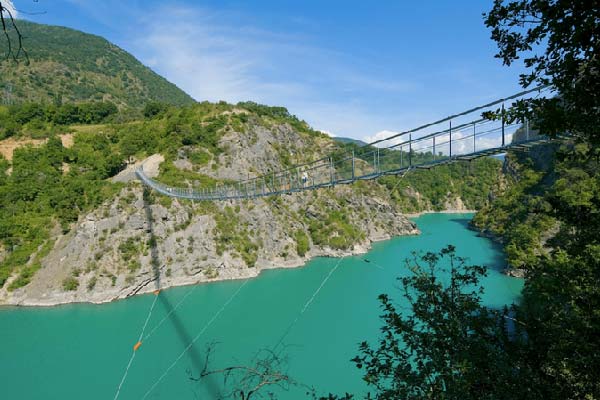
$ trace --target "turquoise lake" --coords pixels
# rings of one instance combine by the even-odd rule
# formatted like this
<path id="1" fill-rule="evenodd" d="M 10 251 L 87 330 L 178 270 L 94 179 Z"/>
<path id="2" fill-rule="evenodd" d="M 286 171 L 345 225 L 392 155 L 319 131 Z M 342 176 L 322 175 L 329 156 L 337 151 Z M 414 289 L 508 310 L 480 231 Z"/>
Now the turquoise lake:
<path id="1" fill-rule="evenodd" d="M 380 325 L 378 295 L 386 292 L 401 306 L 403 301 L 396 278 L 408 274 L 404 261 L 414 251 L 437 251 L 449 244 L 455 245 L 460 256 L 469 257 L 470 263 L 489 266 L 489 275 L 483 280 L 485 304 L 496 307 L 516 301 L 524 281 L 501 274 L 504 257 L 499 247 L 466 227 L 473 214 L 428 214 L 415 219 L 422 232 L 421 236 L 401 237 L 375 244 L 369 254 L 341 259 L 323 258 L 313 260 L 302 268 L 265 271 L 257 278 L 246 281 L 232 281 L 169 289 L 156 296 L 151 294 L 102 305 L 77 304 L 48 308 L 0 308 L 0 383 L 3 399 L 113 399 L 153 302 L 156 302 L 145 331 L 146 338 L 136 353 L 120 392 L 119 399 L 210 399 L 222 386 L 221 378 L 195 382 L 189 378 L 198 375 L 204 363 L 206 344 L 217 342 L 211 364 L 215 369 L 233 365 L 248 365 L 259 350 L 274 348 L 283 336 L 282 345 L 277 347 L 287 358 L 285 371 L 296 381 L 316 389 L 318 394 L 352 392 L 359 395 L 365 391 L 360 372 L 349 360 L 356 355 L 359 341 L 377 339 Z M 304 386 L 294 386 L 287 390 L 276 389 L 277 399 L 308 399 Z"/>

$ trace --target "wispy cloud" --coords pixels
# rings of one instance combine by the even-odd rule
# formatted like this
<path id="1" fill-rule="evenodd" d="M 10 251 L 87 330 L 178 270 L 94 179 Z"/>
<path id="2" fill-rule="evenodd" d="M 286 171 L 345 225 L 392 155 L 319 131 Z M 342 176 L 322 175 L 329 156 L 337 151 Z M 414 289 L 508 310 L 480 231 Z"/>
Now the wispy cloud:
<path id="1" fill-rule="evenodd" d="M 383 130 L 371 135 L 364 136 L 364 141 L 368 143 L 371 143 L 379 140 L 383 140 L 394 135 L 398 134 L 398 132 L 386 130 Z M 393 139 L 382 144 L 382 147 L 387 147 L 396 144 L 400 142 L 400 138 L 395 140 Z"/>
<path id="2" fill-rule="evenodd" d="M 195 99 L 214 101 L 223 100 L 234 102 L 245 100 L 253 100 L 263 102 L 307 95 L 307 87 L 298 81 L 292 81 L 276 78 L 280 73 L 277 64 L 270 63 L 279 56 L 296 54 L 300 49 L 269 33 L 242 27 L 235 29 L 219 23 L 220 16 L 195 9 L 171 9 L 156 11 L 163 17 L 151 18 L 144 26 L 145 30 L 133 42 L 139 49 L 144 61 L 190 93 Z"/>
<path id="3" fill-rule="evenodd" d="M 154 69 L 185 90 L 198 100 L 238 102 L 248 100 L 275 105 L 283 105 L 318 129 L 328 131 L 335 135 L 359 137 L 387 126 L 397 119 L 375 113 L 370 105 L 362 101 L 366 93 L 372 95 L 380 92 L 409 93 L 417 88 L 409 81 L 384 79 L 362 70 L 351 56 L 315 45 L 310 37 L 301 34 L 276 32 L 260 29 L 229 14 L 191 6 L 159 7 L 141 18 L 140 29 L 133 33 L 132 45 L 137 56 Z"/>

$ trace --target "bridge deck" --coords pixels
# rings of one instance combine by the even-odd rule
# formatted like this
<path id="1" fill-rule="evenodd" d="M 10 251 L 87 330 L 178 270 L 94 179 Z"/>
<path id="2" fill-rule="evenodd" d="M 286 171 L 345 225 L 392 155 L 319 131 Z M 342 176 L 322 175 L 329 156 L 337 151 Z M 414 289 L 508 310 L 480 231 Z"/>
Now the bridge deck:
<path id="1" fill-rule="evenodd" d="M 362 180 L 370 180 L 389 175 L 400 175 L 415 169 L 429 169 L 440 165 L 464 161 L 471 161 L 478 158 L 503 153 L 509 150 L 526 150 L 533 146 L 548 143 L 550 139 L 542 136 L 501 146 L 458 155 L 440 157 L 436 160 L 433 152 L 434 159 L 415 164 L 410 160 L 401 160 L 399 165 L 383 169 L 381 161 L 385 156 L 380 153 L 379 149 L 374 149 L 370 152 L 359 157 L 353 154 L 349 157 L 335 162 L 331 157 L 327 161 L 321 160 L 317 165 L 307 166 L 299 166 L 267 175 L 218 187 L 201 189 L 174 187 L 170 187 L 150 178 L 144 173 L 143 168 L 136 170 L 136 175 L 144 184 L 162 194 L 171 197 L 200 201 L 212 201 L 246 199 L 294 193 L 352 183 Z M 366 162 L 365 158 L 371 159 L 372 155 L 372 162 Z"/>

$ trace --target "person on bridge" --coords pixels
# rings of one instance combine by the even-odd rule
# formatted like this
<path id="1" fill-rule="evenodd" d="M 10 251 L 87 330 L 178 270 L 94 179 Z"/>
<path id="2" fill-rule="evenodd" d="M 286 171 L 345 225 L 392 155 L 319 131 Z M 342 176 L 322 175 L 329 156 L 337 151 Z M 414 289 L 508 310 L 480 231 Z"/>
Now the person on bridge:
<path id="1" fill-rule="evenodd" d="M 302 174 L 302 181 L 303 187 L 307 187 L 306 186 L 308 179 L 308 174 L 305 170 Z"/>

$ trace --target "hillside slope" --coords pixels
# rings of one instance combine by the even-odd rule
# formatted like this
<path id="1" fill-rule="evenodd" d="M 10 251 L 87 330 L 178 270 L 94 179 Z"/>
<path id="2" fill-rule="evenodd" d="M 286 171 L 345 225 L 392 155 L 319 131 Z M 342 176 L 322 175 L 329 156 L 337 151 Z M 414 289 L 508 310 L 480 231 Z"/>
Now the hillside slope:
<path id="1" fill-rule="evenodd" d="M 110 101 L 121 107 L 140 107 L 151 100 L 177 105 L 191 104 L 195 101 L 180 89 L 142 64 L 129 53 L 100 37 L 64 27 L 43 25 L 21 20 L 17 22 L 26 40 L 24 45 L 29 55 L 30 64 L 5 60 L 0 61 L 0 93 L 3 103 L 35 102 L 58 103 L 89 101 Z M 6 48 L 6 40 L 3 35 L 0 39 L 0 48 Z"/>
<path id="2" fill-rule="evenodd" d="M 56 139 L 36 148 L 24 148 L 16 151 L 12 162 L 13 172 L 0 187 L 1 204 L 17 203 L 0 225 L 0 231 L 18 240 L 4 240 L 5 250 L 0 252 L 4 276 L 0 302 L 12 304 L 52 304 L 75 301 L 107 301 L 154 289 L 156 280 L 163 287 L 214 280 L 255 276 L 264 268 L 302 265 L 309 257 L 364 252 L 372 241 L 397 235 L 418 233 L 415 225 L 407 219 L 382 186 L 374 182 L 307 193 L 249 201 L 197 203 L 173 200 L 144 190 L 140 183 L 120 173 L 123 159 L 143 159 L 152 154 L 161 153 L 158 180 L 175 185 L 205 187 L 247 175 L 254 176 L 285 167 L 289 162 L 289 148 L 294 148 L 303 162 L 321 157 L 338 146 L 335 142 L 278 108 L 203 103 L 194 106 L 170 110 L 154 118 L 126 124 L 99 127 L 96 131 L 75 134 L 72 148 L 64 149 Z M 31 175 L 31 159 L 41 160 Z M 30 231 L 38 231 L 34 237 L 28 236 Z"/>
<path id="3" fill-rule="evenodd" d="M 503 243 L 507 257 L 507 262 L 512 269 L 507 272 L 520 276 L 528 266 L 534 264 L 540 255 L 547 255 L 553 246 L 560 227 L 554 215 L 551 199 L 557 187 L 557 181 L 565 178 L 569 169 L 580 172 L 581 166 L 570 165 L 560 161 L 560 146 L 556 144 L 546 144 L 532 149 L 527 152 L 508 152 L 505 158 L 503 168 L 507 184 L 503 193 L 481 209 L 472 221 L 473 226 L 487 235 Z"/>
<path id="4" fill-rule="evenodd" d="M 74 134 L 72 146 L 65 148 L 58 137 L 52 135 L 43 145 L 15 149 L 12 161 L 0 160 L 0 303 L 46 305 L 77 301 L 103 302 L 153 290 L 157 281 L 163 287 L 214 280 L 255 276 L 264 268 L 302 265 L 309 257 L 340 255 L 366 251 L 372 241 L 419 232 L 403 213 L 466 204 L 470 207 L 485 203 L 499 177 L 499 162 L 484 158 L 469 166 L 449 166 L 418 173 L 408 180 L 393 177 L 334 188 L 247 201 L 203 202 L 178 201 L 146 191 L 124 168 L 130 163 L 152 157 L 158 167 L 158 181 L 177 186 L 203 188 L 237 179 L 257 176 L 298 163 L 319 159 L 346 146 L 311 128 L 281 107 L 267 107 L 252 103 L 226 104 L 199 103 L 192 106 L 166 109 L 151 117 L 129 123 L 91 126 Z M 478 192 L 467 192 L 466 186 L 478 188 Z"/>

